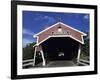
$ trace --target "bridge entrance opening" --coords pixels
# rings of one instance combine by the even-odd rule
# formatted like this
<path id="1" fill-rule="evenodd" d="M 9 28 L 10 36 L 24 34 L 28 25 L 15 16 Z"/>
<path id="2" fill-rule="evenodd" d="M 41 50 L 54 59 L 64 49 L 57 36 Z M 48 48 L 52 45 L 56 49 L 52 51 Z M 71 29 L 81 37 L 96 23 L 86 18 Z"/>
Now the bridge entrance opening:
<path id="1" fill-rule="evenodd" d="M 57 60 L 71 60 L 77 58 L 79 46 L 79 42 L 76 41 L 69 37 L 52 37 L 42 43 L 41 45 L 43 50 L 44 56 L 46 60 L 51 60 L 49 61 L 54 60 L 52 61 Z"/>

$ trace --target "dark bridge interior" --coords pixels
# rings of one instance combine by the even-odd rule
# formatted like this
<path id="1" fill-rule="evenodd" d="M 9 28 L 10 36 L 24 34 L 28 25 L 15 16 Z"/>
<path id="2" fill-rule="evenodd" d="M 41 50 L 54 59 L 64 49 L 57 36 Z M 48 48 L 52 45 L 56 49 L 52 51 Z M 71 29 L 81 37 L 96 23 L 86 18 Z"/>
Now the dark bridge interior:
<path id="1" fill-rule="evenodd" d="M 68 37 L 52 37 L 50 38 L 41 44 L 42 46 L 45 57 L 47 60 L 72 60 L 72 59 L 77 57 L 79 44 L 78 42 Z"/>

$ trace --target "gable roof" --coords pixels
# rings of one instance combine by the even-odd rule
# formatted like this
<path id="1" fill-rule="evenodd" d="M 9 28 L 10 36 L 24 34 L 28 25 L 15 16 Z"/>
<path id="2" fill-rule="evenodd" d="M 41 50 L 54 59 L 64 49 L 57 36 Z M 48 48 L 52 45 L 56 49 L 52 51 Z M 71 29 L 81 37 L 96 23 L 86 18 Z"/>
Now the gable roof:
<path id="1" fill-rule="evenodd" d="M 68 27 L 84 35 L 85 37 L 87 34 L 76 29 L 68 25 L 61 22 L 57 22 L 57 23 L 45 29 L 34 35 L 34 37 L 35 37 L 42 33 L 55 26 L 59 24 L 64 25 L 67 27 Z"/>
<path id="2" fill-rule="evenodd" d="M 49 27 L 38 33 L 33 36 L 36 37 L 37 37 L 37 44 L 40 44 L 45 41 L 51 37 L 69 37 L 77 41 L 82 44 L 84 44 L 83 36 L 86 36 L 86 34 L 72 27 L 61 22 L 59 22 Z M 67 35 L 55 35 L 51 34 L 52 31 L 57 32 L 56 28 L 57 30 L 59 25 L 62 27 L 63 31 L 68 31 L 72 33 L 69 35 L 65 34 Z"/>

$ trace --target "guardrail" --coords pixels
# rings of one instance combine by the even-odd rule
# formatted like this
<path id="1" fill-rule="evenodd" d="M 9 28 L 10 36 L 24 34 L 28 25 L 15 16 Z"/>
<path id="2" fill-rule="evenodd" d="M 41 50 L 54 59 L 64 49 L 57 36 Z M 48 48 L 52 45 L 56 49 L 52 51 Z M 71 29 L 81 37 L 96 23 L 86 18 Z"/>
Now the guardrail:
<path id="1" fill-rule="evenodd" d="M 23 63 L 23 67 L 30 66 L 31 65 L 32 67 L 33 63 L 33 59 L 27 59 L 29 60 L 24 60 Z"/>
<path id="2" fill-rule="evenodd" d="M 33 61 L 33 59 L 27 59 L 29 60 L 24 60 L 23 63 Z"/>
<path id="3" fill-rule="evenodd" d="M 35 60 L 31 59 L 27 59 L 29 60 L 24 60 L 23 63 L 23 67 L 32 66 L 33 65 L 33 61 Z M 79 64 L 83 65 L 84 66 L 91 64 L 90 63 L 90 62 L 86 60 L 80 59 L 78 63 Z"/>
<path id="4" fill-rule="evenodd" d="M 79 64 L 84 65 L 85 66 L 90 64 L 90 62 L 86 60 L 80 59 L 78 63 Z"/>
<path id="5" fill-rule="evenodd" d="M 80 58 L 80 62 L 83 62 L 89 64 L 91 62 L 86 60 L 81 59 Z"/>

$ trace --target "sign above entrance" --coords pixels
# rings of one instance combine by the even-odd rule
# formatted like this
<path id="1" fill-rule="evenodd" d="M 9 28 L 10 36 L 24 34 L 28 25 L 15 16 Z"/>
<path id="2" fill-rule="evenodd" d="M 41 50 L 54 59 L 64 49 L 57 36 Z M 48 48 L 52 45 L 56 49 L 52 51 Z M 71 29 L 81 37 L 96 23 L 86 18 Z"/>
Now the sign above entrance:
<path id="1" fill-rule="evenodd" d="M 71 33 L 67 31 L 62 31 L 64 30 L 60 31 L 52 32 L 52 35 L 70 35 Z"/>

